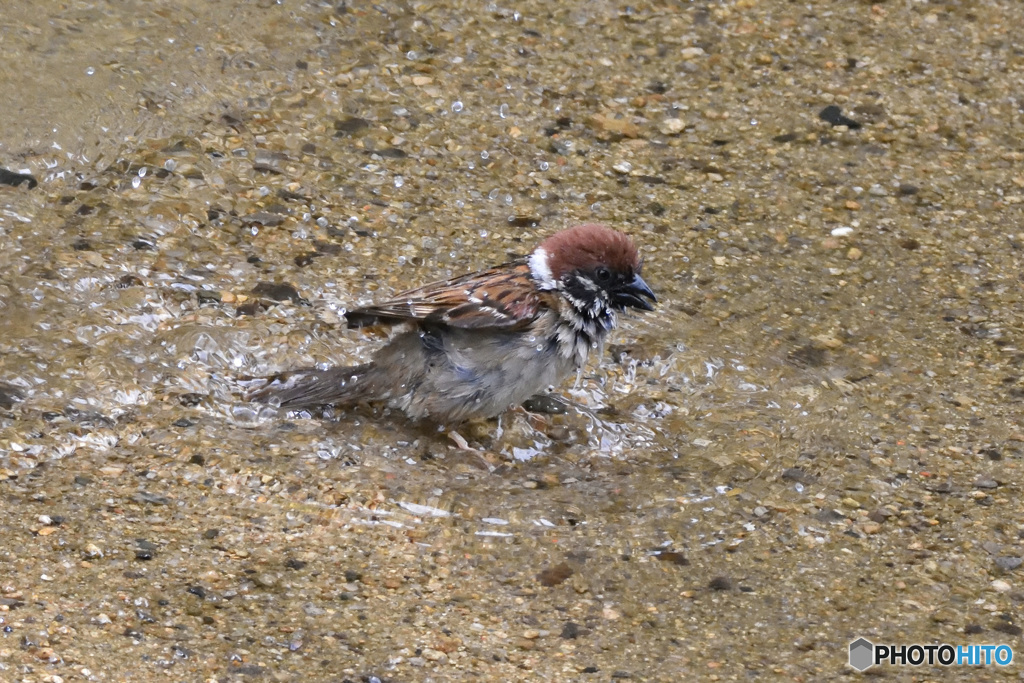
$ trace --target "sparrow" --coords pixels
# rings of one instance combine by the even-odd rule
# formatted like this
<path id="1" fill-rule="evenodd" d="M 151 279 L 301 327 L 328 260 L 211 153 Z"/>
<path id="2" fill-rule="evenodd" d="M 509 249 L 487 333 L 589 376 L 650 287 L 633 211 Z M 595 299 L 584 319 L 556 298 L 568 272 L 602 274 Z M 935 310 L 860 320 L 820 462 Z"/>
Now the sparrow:
<path id="1" fill-rule="evenodd" d="M 642 260 L 629 236 L 599 224 L 583 224 L 561 231 L 544 240 L 529 256 L 488 269 L 405 291 L 384 302 L 347 311 L 345 317 L 349 328 L 402 325 L 406 328 L 379 349 L 368 363 L 351 367 L 305 368 L 270 377 L 248 398 L 292 411 L 328 404 L 343 406 L 367 402 L 385 402 L 411 418 L 445 424 L 495 416 L 558 384 L 581 369 L 592 352 L 600 353 L 607 336 L 616 325 L 616 314 L 628 308 L 651 311 L 657 298 L 641 276 Z"/>

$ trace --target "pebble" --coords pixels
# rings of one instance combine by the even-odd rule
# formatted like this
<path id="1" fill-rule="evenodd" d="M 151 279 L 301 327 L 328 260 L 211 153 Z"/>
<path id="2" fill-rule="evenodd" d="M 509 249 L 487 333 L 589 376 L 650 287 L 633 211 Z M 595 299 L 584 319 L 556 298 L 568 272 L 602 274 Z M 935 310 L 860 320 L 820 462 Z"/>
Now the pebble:
<path id="1" fill-rule="evenodd" d="M 1012 589 L 1012 585 L 1008 582 L 1001 579 L 997 579 L 992 581 L 990 585 L 993 590 L 998 593 L 1007 593 Z"/>
<path id="2" fill-rule="evenodd" d="M 658 126 L 659 132 L 665 135 L 677 135 L 681 133 L 685 130 L 686 126 L 685 122 L 681 119 L 677 118 L 670 118 L 662 121 Z"/>

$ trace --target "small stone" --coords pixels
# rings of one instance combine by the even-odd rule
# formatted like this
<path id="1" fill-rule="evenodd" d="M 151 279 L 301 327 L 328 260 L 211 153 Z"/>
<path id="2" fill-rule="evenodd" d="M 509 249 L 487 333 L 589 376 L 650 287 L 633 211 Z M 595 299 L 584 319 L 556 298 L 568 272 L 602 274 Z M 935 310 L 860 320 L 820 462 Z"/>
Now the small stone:
<path id="1" fill-rule="evenodd" d="M 1001 569 L 1005 571 L 1011 571 L 1019 568 L 1024 561 L 1024 559 L 1017 557 L 1012 557 L 1000 556 L 995 559 L 995 564 Z"/>
<path id="2" fill-rule="evenodd" d="M 524 638 L 532 640 L 540 637 L 540 632 L 535 629 L 527 629 L 523 634 Z"/>
<path id="3" fill-rule="evenodd" d="M 677 135 L 681 133 L 685 130 L 686 126 L 685 122 L 681 119 L 677 118 L 670 118 L 661 122 L 658 127 L 660 132 L 665 135 Z"/>
<path id="4" fill-rule="evenodd" d="M 604 619 L 611 620 L 618 620 L 622 616 L 620 612 L 611 607 L 605 607 L 602 611 L 602 615 Z"/>
<path id="5" fill-rule="evenodd" d="M 852 247 L 847 251 L 846 258 L 853 261 L 861 260 L 863 254 L 862 250 L 856 247 Z"/>
<path id="6" fill-rule="evenodd" d="M 428 76 L 420 75 L 412 77 L 412 81 L 413 85 L 418 86 L 424 86 L 433 83 L 433 78 Z"/>
<path id="7" fill-rule="evenodd" d="M 681 57 L 685 60 L 691 60 L 706 54 L 705 50 L 699 47 L 686 47 L 681 52 Z"/>
<path id="8" fill-rule="evenodd" d="M 999 485 L 997 481 L 991 477 L 987 476 L 981 476 L 973 484 L 975 488 L 986 489 L 993 489 L 998 487 Z"/>
<path id="9" fill-rule="evenodd" d="M 990 585 L 993 590 L 998 593 L 1007 593 L 1012 589 L 1012 585 L 1008 582 L 1001 579 L 997 579 L 992 581 Z"/>
<path id="10" fill-rule="evenodd" d="M 430 648 L 424 648 L 421 653 L 422 657 L 429 661 L 440 661 L 447 660 L 447 655 L 442 651 Z"/>
<path id="11" fill-rule="evenodd" d="M 632 170 L 632 166 L 629 162 L 625 161 L 620 161 L 615 163 L 612 167 L 617 173 L 624 174 L 629 174 Z"/>
<path id="12" fill-rule="evenodd" d="M 870 535 L 878 534 L 881 529 L 881 525 L 876 522 L 868 522 L 863 524 L 861 528 L 864 533 Z"/>
<path id="13" fill-rule="evenodd" d="M 853 200 L 847 200 L 844 204 L 845 208 L 852 211 L 860 210 L 861 206 L 858 202 Z"/>

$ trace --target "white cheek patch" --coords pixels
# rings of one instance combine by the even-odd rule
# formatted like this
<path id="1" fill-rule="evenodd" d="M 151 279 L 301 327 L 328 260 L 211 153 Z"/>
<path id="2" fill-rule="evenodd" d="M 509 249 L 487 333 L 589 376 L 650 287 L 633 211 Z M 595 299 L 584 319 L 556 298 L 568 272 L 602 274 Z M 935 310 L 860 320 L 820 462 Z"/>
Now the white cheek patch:
<path id="1" fill-rule="evenodd" d="M 532 277 L 537 282 L 540 289 L 547 290 L 554 289 L 558 286 L 552 274 L 548 261 L 548 253 L 542 248 L 538 247 L 530 256 L 528 262 Z"/>

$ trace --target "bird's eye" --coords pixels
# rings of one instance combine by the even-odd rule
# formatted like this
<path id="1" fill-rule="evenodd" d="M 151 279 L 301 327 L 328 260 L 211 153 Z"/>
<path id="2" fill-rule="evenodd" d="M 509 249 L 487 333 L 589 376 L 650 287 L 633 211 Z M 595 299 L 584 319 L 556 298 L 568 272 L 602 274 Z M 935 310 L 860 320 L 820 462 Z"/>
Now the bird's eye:
<path id="1" fill-rule="evenodd" d="M 599 283 L 606 283 L 610 281 L 612 277 L 612 275 L 608 268 L 602 266 L 597 268 L 595 272 L 596 277 Z"/>

